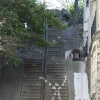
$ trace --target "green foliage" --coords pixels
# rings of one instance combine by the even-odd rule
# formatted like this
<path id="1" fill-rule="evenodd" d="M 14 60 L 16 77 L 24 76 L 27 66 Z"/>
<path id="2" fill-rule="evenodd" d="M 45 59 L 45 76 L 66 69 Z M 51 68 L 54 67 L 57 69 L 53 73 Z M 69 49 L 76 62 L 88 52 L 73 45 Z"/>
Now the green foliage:
<path id="1" fill-rule="evenodd" d="M 32 45 L 43 46 L 49 46 L 53 44 L 53 43 L 49 41 L 45 41 L 43 38 L 43 35 L 46 31 L 47 33 L 46 25 L 50 25 L 55 27 L 59 29 L 61 29 L 65 27 L 65 24 L 61 23 L 59 19 L 55 17 L 54 16 L 55 11 L 48 10 L 46 9 L 46 5 L 44 4 L 37 4 L 35 0 L 0 0 L 0 36 L 1 38 L 0 42 L 2 47 L 2 50 L 6 53 L 9 58 L 6 64 L 11 64 L 17 66 L 20 64 L 17 62 L 21 62 L 21 59 L 17 57 L 17 51 L 16 47 L 19 46 L 20 46 L 21 50 L 24 46 L 24 48 L 27 48 Z M 27 27 L 25 27 L 25 24 L 27 24 Z"/>
<path id="2" fill-rule="evenodd" d="M 73 19 L 74 17 L 74 2 L 70 2 L 72 3 L 68 3 L 70 4 L 66 6 L 67 11 L 68 10 L 70 17 L 70 19 Z"/>
<path id="3" fill-rule="evenodd" d="M 74 19 L 74 2 L 70 2 L 72 3 L 68 3 L 70 4 L 66 6 L 67 11 L 68 10 L 70 17 L 70 19 Z M 82 20 L 83 18 L 83 0 L 79 0 L 78 5 L 79 13 L 78 11 L 79 20 Z"/>

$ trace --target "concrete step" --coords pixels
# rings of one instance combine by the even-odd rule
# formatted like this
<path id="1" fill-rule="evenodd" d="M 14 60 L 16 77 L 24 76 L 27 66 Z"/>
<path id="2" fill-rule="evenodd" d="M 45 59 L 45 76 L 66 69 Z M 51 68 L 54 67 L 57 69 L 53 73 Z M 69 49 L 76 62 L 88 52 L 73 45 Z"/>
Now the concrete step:
<path id="1" fill-rule="evenodd" d="M 23 77 L 30 77 L 35 76 L 42 76 L 42 73 L 38 73 L 39 74 L 37 75 L 37 73 L 29 73 L 27 72 L 28 73 L 23 73 Z"/>
<path id="2" fill-rule="evenodd" d="M 38 88 L 39 89 L 33 88 L 22 88 L 21 94 L 22 93 L 24 92 L 22 91 L 26 92 L 26 91 L 30 92 L 34 92 L 34 90 L 37 94 L 37 92 L 40 93 L 41 87 L 40 89 Z"/>
<path id="3" fill-rule="evenodd" d="M 48 74 L 51 73 L 60 73 L 58 74 L 62 73 L 66 73 L 68 71 L 64 70 L 60 71 L 62 70 L 50 70 L 52 71 L 48 70 L 47 72 Z"/>
<path id="4" fill-rule="evenodd" d="M 64 53 L 59 53 L 61 52 L 57 53 L 48 53 L 48 56 L 55 56 L 60 57 L 64 57 Z"/>
<path id="5" fill-rule="evenodd" d="M 50 66 L 49 65 L 48 70 L 63 70 L 67 69 L 67 66 L 63 67 L 65 66 Z"/>
<path id="6" fill-rule="evenodd" d="M 26 61 L 31 62 L 41 62 L 43 60 L 41 59 L 25 59 L 25 62 L 28 62 Z"/>
<path id="7" fill-rule="evenodd" d="M 36 87 L 41 85 L 41 81 L 40 83 L 28 82 L 23 82 L 22 85 L 27 86 L 32 86 L 32 85 L 36 86 Z"/>
<path id="8" fill-rule="evenodd" d="M 55 99 L 59 100 L 58 97 L 58 95 L 54 96 L 53 94 L 51 95 L 46 95 L 46 98 L 47 100 L 51 98 L 51 100 L 52 100 L 53 95 L 55 98 L 54 100 L 57 100 Z M 60 95 L 60 96 L 62 100 L 66 100 L 67 96 L 63 95 L 65 96 Z"/>
<path id="9" fill-rule="evenodd" d="M 41 72 L 40 68 L 39 70 L 35 69 L 37 70 L 28 69 L 24 71 L 24 72 L 28 73 L 26 72 L 35 73 L 40 73 Z"/>
<path id="10" fill-rule="evenodd" d="M 56 62 L 59 63 L 57 62 L 62 63 L 66 63 L 65 60 L 66 59 L 61 58 L 64 60 L 58 59 L 49 59 L 48 62 L 49 64 L 49 62 L 54 63 Z"/>
<path id="11" fill-rule="evenodd" d="M 62 55 L 58 56 L 56 56 L 52 55 L 54 56 L 51 55 L 47 57 L 49 58 L 47 59 L 64 59 L 65 57 L 63 55 L 61 56 Z"/>
<path id="12" fill-rule="evenodd" d="M 56 62 L 58 63 L 50 63 L 49 62 L 48 67 L 52 67 L 53 66 L 54 67 L 55 65 L 55 69 L 57 65 L 59 69 L 60 66 L 60 69 L 63 65 L 63 67 L 66 66 L 65 63 L 60 63 Z"/>
<path id="13" fill-rule="evenodd" d="M 21 94 L 22 99 L 23 97 L 26 98 L 38 98 L 40 95 L 40 93 L 36 93 L 38 94 Z"/>
<path id="14" fill-rule="evenodd" d="M 28 97 L 24 98 L 24 97 L 19 100 L 39 100 L 39 97 Z"/>
<path id="15" fill-rule="evenodd" d="M 21 94 L 20 100 L 39 100 L 40 96 L 41 86 L 41 79 L 40 81 L 39 77 L 42 76 L 42 60 L 38 59 L 27 59 L 26 61 L 25 59 L 24 68 L 25 68 L 23 74 L 22 85 L 21 92 L 20 96 Z"/>
<path id="16" fill-rule="evenodd" d="M 32 85 L 28 84 L 21 84 L 23 85 L 22 88 L 27 89 L 35 89 L 40 90 L 40 87 L 42 86 L 38 86 L 33 84 Z M 36 88 L 36 86 L 37 86 L 37 87 Z"/>

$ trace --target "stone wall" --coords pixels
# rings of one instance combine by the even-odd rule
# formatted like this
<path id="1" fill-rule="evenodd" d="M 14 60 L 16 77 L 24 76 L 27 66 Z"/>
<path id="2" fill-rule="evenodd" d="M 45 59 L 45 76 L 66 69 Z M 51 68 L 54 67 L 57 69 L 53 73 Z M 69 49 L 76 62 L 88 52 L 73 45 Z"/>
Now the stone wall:
<path id="1" fill-rule="evenodd" d="M 91 100 L 96 100 L 96 93 L 94 93 L 91 98 Z"/>
<path id="2" fill-rule="evenodd" d="M 86 66 L 86 70 L 88 78 L 88 81 L 89 93 L 90 94 L 91 80 L 91 61 L 90 54 L 87 59 Z"/>
<path id="3" fill-rule="evenodd" d="M 88 82 L 89 87 L 89 91 L 91 99 L 92 100 L 99 100 L 100 96 L 99 93 L 100 95 L 100 31 L 97 31 L 93 36 L 90 49 L 90 52 L 87 59 L 87 64 L 86 65 L 88 77 L 88 81 L 89 83 Z M 93 71 L 94 67 L 96 69 L 95 72 L 96 70 L 95 76 L 95 80 L 93 78 Z M 95 81 L 95 89 L 94 91 L 92 90 L 93 86 L 93 82 Z M 94 63 L 93 64 L 94 55 L 95 53 L 96 57 L 95 59 L 96 59 Z M 95 62 L 95 66 L 94 64 Z"/>

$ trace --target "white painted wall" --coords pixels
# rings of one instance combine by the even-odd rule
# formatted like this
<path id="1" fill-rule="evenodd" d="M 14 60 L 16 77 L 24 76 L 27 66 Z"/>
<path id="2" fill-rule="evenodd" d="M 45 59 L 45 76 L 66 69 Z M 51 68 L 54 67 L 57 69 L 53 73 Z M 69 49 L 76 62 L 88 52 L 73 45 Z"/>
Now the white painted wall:
<path id="1" fill-rule="evenodd" d="M 75 94 L 75 99 L 73 100 L 89 100 L 88 87 L 88 83 L 87 74 L 85 73 L 74 73 L 74 80 Z"/>
<path id="2" fill-rule="evenodd" d="M 84 40 L 83 45 L 84 45 L 86 41 L 86 37 L 88 36 L 88 52 L 89 54 L 89 50 L 91 41 L 91 27 L 94 19 L 96 8 L 96 1 L 95 0 L 91 1 L 90 2 L 88 7 L 86 7 L 86 0 L 84 0 L 84 18 L 83 25 L 84 23 L 83 27 L 84 25 L 83 38 L 83 42 Z"/>

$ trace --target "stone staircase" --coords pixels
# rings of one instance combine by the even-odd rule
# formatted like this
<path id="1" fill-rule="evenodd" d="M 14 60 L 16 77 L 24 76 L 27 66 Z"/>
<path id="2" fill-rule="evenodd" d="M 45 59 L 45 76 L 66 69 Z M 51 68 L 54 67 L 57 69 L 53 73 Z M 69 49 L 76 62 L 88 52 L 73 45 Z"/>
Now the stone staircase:
<path id="1" fill-rule="evenodd" d="M 24 70 L 22 82 L 21 91 L 20 96 L 20 100 L 40 100 L 41 96 L 41 82 L 43 81 L 39 80 L 39 78 L 42 74 L 42 60 L 40 59 L 30 59 L 28 60 L 29 59 L 25 60 L 24 66 Z"/>
<path id="2" fill-rule="evenodd" d="M 32 46 L 28 52 L 27 57 L 27 58 L 24 62 L 24 69 L 22 81 L 21 88 L 20 96 L 20 100 L 40 100 L 42 94 L 41 90 L 42 92 L 41 88 L 42 90 L 41 86 L 42 88 L 42 80 L 39 80 L 39 77 L 42 76 L 42 70 L 43 54 L 43 48 L 39 48 L 34 46 Z"/>
<path id="3" fill-rule="evenodd" d="M 24 69 L 22 83 L 21 87 L 20 100 L 68 100 L 68 93 L 67 70 L 64 54 L 64 52 L 63 47 L 64 49 L 62 37 L 62 32 L 56 29 L 50 29 L 48 35 L 48 39 L 52 41 L 52 40 L 57 42 L 58 43 L 54 46 L 48 48 L 48 57 L 47 61 L 46 74 L 45 79 L 41 76 L 43 76 L 42 68 L 43 62 L 43 49 L 36 48 L 32 47 L 29 52 L 31 52 L 25 61 L 24 65 Z M 47 83 L 46 81 L 47 78 Z M 42 83 L 44 82 L 45 84 Z M 43 89 L 44 87 L 44 91 Z M 30 58 L 32 59 L 29 59 Z M 42 79 L 39 79 L 40 78 Z"/>
<path id="4" fill-rule="evenodd" d="M 50 29 L 48 35 L 48 39 L 51 40 L 56 41 L 57 43 L 56 45 L 49 48 L 48 49 L 48 58 L 47 67 L 46 78 L 48 81 L 45 85 L 45 99 L 43 100 L 68 100 L 68 86 L 67 82 L 68 84 L 67 79 L 67 68 L 64 55 L 64 52 L 63 47 L 64 49 L 62 37 L 62 32 L 56 29 Z"/>

